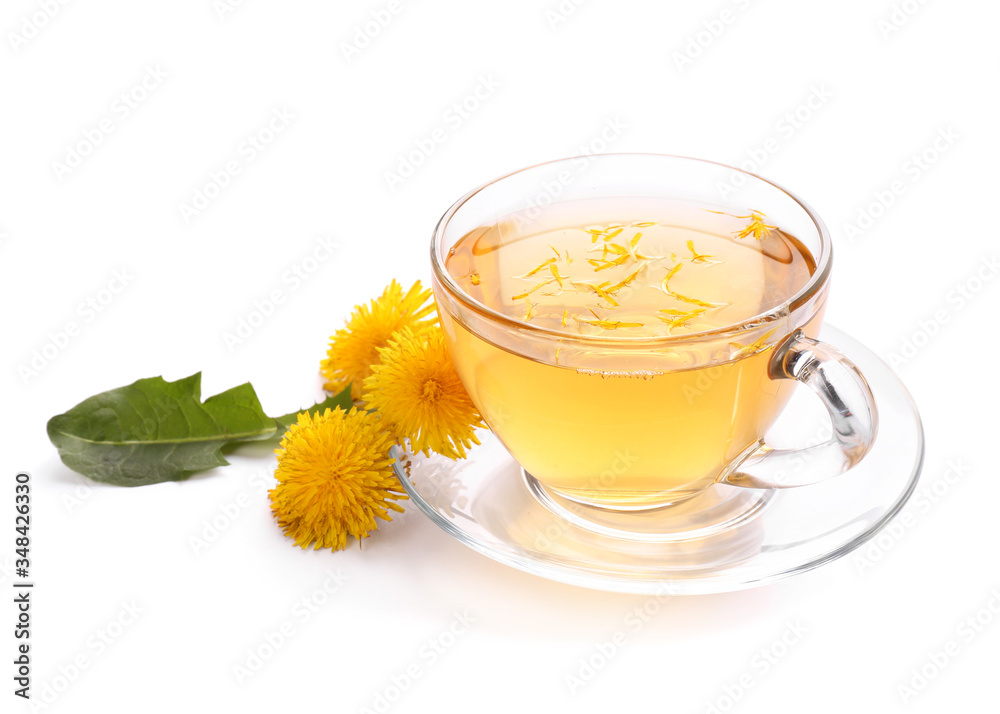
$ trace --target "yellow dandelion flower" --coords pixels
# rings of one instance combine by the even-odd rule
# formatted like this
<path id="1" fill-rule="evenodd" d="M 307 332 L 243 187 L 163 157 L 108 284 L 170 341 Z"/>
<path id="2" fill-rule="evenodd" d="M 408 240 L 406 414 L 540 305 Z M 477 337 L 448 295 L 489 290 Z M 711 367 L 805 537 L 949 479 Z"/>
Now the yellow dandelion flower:
<path id="1" fill-rule="evenodd" d="M 371 367 L 379 361 L 378 350 L 386 345 L 394 333 L 404 327 L 409 327 L 418 335 L 425 334 L 437 321 L 434 303 L 430 302 L 431 290 L 424 290 L 419 280 L 404 294 L 402 287 L 394 279 L 380 297 L 371 301 L 370 305 L 357 305 L 345 326 L 332 336 L 326 359 L 321 362 L 321 373 L 326 378 L 325 389 L 336 394 L 352 383 L 352 396 L 357 399 L 361 397 L 363 380 L 371 374 Z"/>
<path id="2" fill-rule="evenodd" d="M 481 418 L 464 387 L 450 358 L 442 330 L 437 327 L 423 334 L 417 334 L 405 327 L 380 353 L 380 363 L 372 368 L 373 374 L 364 381 L 364 398 L 368 407 L 377 410 L 398 439 L 410 438 L 412 449 L 427 454 L 430 449 L 453 459 L 466 457 L 466 450 L 479 442 L 474 432 L 475 427 L 484 426 Z"/>
<path id="3" fill-rule="evenodd" d="M 391 469 L 394 459 L 387 457 L 393 441 L 376 415 L 353 408 L 348 413 L 339 408 L 319 414 L 301 413 L 284 436 L 277 451 L 278 464 L 275 474 L 278 484 L 269 494 L 272 512 L 285 534 L 301 547 L 345 549 L 348 534 L 362 540 L 379 527 L 374 519 L 392 520 L 387 509 L 402 512 L 402 507 L 393 501 L 408 498 Z"/>

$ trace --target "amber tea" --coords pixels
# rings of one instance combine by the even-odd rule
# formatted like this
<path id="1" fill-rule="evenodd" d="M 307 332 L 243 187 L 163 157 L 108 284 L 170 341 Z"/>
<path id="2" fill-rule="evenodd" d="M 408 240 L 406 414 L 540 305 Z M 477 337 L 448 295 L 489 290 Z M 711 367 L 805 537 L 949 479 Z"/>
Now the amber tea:
<path id="1" fill-rule="evenodd" d="M 779 317 L 768 324 L 753 324 L 753 318 L 784 304 L 807 284 L 816 266 L 813 257 L 801 243 L 758 211 L 728 212 L 680 201 L 622 199 L 563 203 L 531 221 L 518 213 L 470 232 L 453 245 L 444 264 L 452 278 L 474 300 L 517 323 L 546 328 L 557 336 L 542 348 L 534 343 L 516 352 L 442 314 L 454 362 L 476 405 L 516 460 L 540 482 L 574 499 L 610 498 L 622 506 L 662 500 L 665 491 L 676 501 L 703 489 L 723 467 L 767 430 L 789 397 L 794 383 L 767 376 L 771 350 L 790 328 Z M 724 342 L 697 339 L 699 335 L 742 324 L 750 327 Z"/>

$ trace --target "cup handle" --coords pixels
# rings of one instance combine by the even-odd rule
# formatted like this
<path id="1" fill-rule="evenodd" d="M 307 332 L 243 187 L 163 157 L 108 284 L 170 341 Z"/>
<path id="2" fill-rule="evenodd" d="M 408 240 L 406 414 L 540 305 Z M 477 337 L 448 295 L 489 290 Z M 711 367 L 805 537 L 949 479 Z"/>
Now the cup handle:
<path id="1" fill-rule="evenodd" d="M 858 463 L 871 449 L 877 435 L 878 419 L 874 398 L 869 386 L 857 367 L 834 347 L 806 336 L 799 329 L 777 347 L 768 367 L 771 379 L 794 379 L 806 385 L 817 394 L 830 415 L 833 435 L 827 442 L 798 449 L 772 449 L 762 438 L 742 452 L 717 478 L 717 482 L 740 487 L 765 489 L 797 487 L 816 483 L 844 473 Z"/>

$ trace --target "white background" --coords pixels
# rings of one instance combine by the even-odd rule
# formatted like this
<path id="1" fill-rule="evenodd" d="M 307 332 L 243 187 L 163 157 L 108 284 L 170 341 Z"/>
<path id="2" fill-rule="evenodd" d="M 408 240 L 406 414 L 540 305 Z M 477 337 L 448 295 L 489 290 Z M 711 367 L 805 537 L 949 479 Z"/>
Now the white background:
<path id="1" fill-rule="evenodd" d="M 47 711 L 361 711 L 410 669 L 419 673 L 390 711 L 708 711 L 750 680 L 732 712 L 889 712 L 995 707 L 1000 613 L 970 640 L 959 635 L 960 622 L 991 605 L 1000 612 L 997 507 L 997 278 L 984 261 L 996 258 L 998 5 L 984 1 L 936 2 L 845 1 L 581 2 L 512 1 L 402 0 L 387 26 L 348 58 L 343 49 L 388 2 L 125 2 L 53 3 L 7 0 L 1 13 L 0 262 L 5 342 L 0 560 L 7 589 L 13 562 L 13 474 L 33 474 L 34 693 L 62 689 Z M 230 466 L 179 482 L 130 490 L 91 484 L 62 465 L 45 435 L 45 420 L 95 393 L 158 374 L 172 380 L 203 369 L 205 396 L 251 379 L 267 412 L 285 413 L 322 395 L 317 370 L 329 337 L 356 303 L 377 295 L 389 280 L 428 279 L 428 238 L 439 215 L 466 190 L 515 168 L 588 150 L 610 120 L 626 126 L 603 150 L 675 153 L 739 164 L 757 155 L 755 170 L 797 192 L 826 218 L 836 241 L 835 276 L 827 318 L 887 358 L 916 343 L 898 369 L 922 410 L 929 443 L 921 494 L 906 508 L 913 520 L 867 560 L 863 551 L 799 577 L 754 591 L 664 601 L 578 589 L 513 570 L 466 549 L 412 509 L 364 542 L 341 553 L 302 551 L 282 536 L 267 508 L 273 461 L 266 448 L 240 450 Z M 2 710 L 28 709 L 12 695 L 13 606 L 2 596 Z M 179 210 L 232 159 L 241 171 L 200 214 L 186 221 Z M 898 688 L 952 640 L 959 652 L 906 703 Z M 386 176 L 439 127 L 446 139 L 400 185 L 390 186 Z M 224 340 L 276 288 L 287 298 L 241 345 Z M 263 128 L 276 110 L 295 117 L 252 161 L 240 144 Z M 580 689 L 567 681 L 620 630 L 627 640 Z M 297 287 L 285 280 L 286 271 L 306 265 L 324 235 L 340 246 Z M 464 613 L 475 620 L 435 662 L 422 650 Z M 113 130 L 69 172 L 54 167 L 104 121 Z M 291 633 L 247 680 L 234 673 L 282 627 Z M 898 195 L 859 236 L 849 228 L 895 181 Z M 344 583 L 305 622 L 301 600 L 319 593 L 332 570 Z M 239 512 L 207 548 L 196 551 L 190 540 L 235 507 Z M 460 122 L 447 113 L 481 85 L 499 84 Z M 647 605 L 658 611 L 639 629 L 626 626 L 630 613 Z M 790 648 L 779 644 L 789 626 L 806 630 Z M 760 650 L 785 652 L 765 672 Z M 970 301 L 956 298 L 956 287 L 981 288 Z M 119 96 L 146 95 L 125 113 Z"/>

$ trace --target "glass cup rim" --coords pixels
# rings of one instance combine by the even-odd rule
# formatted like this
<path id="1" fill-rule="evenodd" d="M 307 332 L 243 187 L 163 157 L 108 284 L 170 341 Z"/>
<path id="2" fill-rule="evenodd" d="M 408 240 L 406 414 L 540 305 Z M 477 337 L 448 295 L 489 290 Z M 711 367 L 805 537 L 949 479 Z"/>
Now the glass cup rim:
<path id="1" fill-rule="evenodd" d="M 719 162 L 687 156 L 649 152 L 616 152 L 562 158 L 537 163 L 502 175 L 475 188 L 457 200 L 440 218 L 434 230 L 431 243 L 431 258 L 433 274 L 438 283 L 454 298 L 485 319 L 517 330 L 574 342 L 607 345 L 612 343 L 649 346 L 672 345 L 717 338 L 774 320 L 791 313 L 810 300 L 828 280 L 832 261 L 832 243 L 827 227 L 815 210 L 790 190 L 760 175 Z M 711 329 L 682 335 L 664 336 L 633 336 L 575 335 L 557 329 L 535 325 L 504 314 L 479 302 L 463 290 L 448 272 L 439 255 L 439 248 L 451 219 L 473 197 L 490 187 L 513 176 L 544 166 L 585 159 L 589 161 L 608 157 L 654 157 L 708 164 L 739 173 L 769 185 L 786 195 L 804 211 L 816 229 L 820 244 L 820 252 L 816 259 L 816 270 L 803 287 L 784 301 L 770 309 L 735 323 Z"/>

